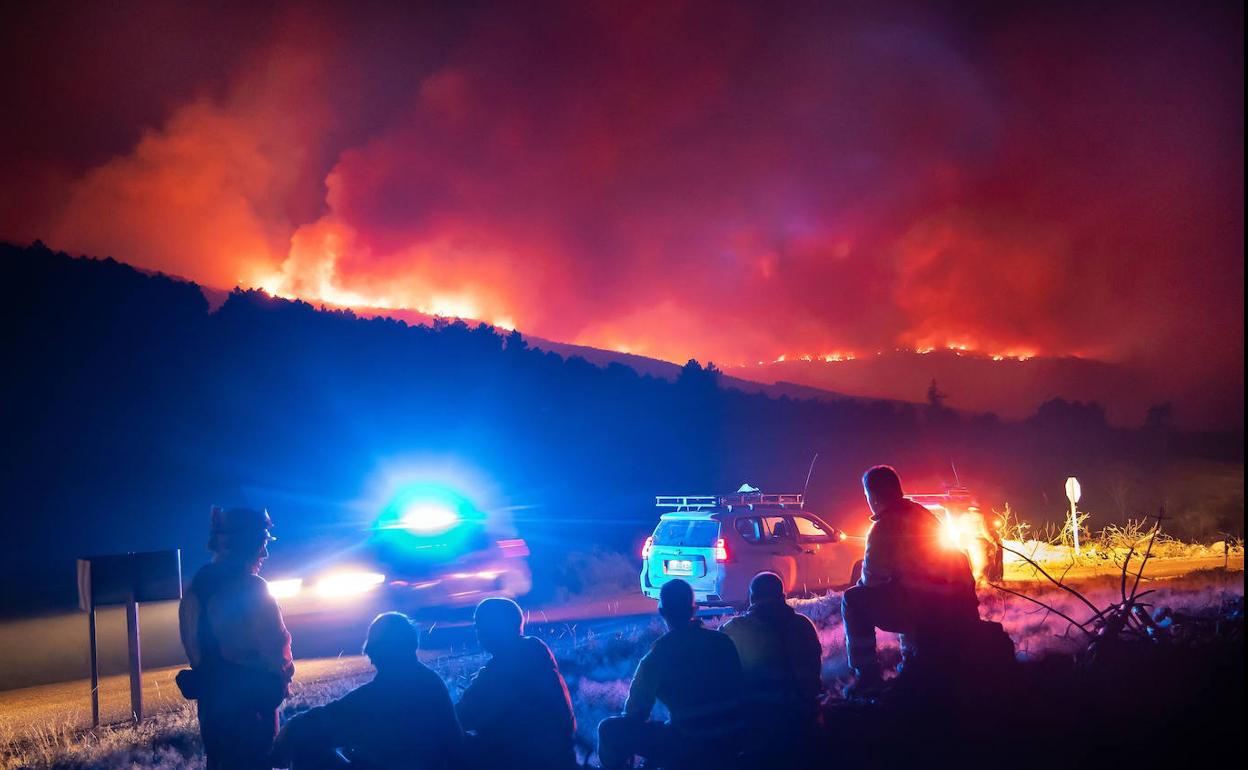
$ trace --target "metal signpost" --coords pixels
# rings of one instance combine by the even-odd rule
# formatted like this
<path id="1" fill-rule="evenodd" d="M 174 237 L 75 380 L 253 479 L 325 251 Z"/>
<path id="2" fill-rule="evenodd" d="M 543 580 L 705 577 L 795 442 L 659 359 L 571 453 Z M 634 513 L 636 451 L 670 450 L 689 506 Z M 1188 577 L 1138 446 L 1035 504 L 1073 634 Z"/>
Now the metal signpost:
<path id="1" fill-rule="evenodd" d="M 1066 496 L 1070 502 L 1070 519 L 1073 538 L 1074 551 L 1076 556 L 1080 555 L 1079 528 L 1077 509 L 1077 505 L 1081 496 L 1081 487 L 1077 478 L 1070 477 L 1066 480 L 1065 487 Z"/>
<path id="2" fill-rule="evenodd" d="M 180 549 L 164 551 L 98 556 L 80 558 L 77 563 L 80 610 L 87 612 L 91 671 L 92 719 L 94 726 L 100 726 L 98 653 L 97 644 L 96 611 L 98 607 L 124 604 L 126 609 L 128 657 L 129 663 L 131 705 L 136 722 L 143 720 L 140 636 L 138 606 L 140 602 L 182 599 Z"/>

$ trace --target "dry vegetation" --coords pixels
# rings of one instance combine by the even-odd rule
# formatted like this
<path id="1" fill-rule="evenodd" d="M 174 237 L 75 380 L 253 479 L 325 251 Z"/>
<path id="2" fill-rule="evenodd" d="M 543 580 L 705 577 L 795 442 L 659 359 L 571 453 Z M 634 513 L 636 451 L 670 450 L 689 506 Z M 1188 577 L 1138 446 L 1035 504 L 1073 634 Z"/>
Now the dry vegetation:
<path id="1" fill-rule="evenodd" d="M 1121 570 L 1128 553 L 1140 554 L 1151 542 L 1153 559 L 1195 559 L 1244 558 L 1244 540 L 1228 533 L 1216 541 L 1204 543 L 1182 541 L 1162 530 L 1155 517 L 1128 519 L 1122 524 L 1110 524 L 1093 533 L 1086 526 L 1089 515 L 1084 513 L 1079 516 L 1080 536 L 1080 552 L 1076 557 L 1070 526 L 1059 527 L 1049 524 L 1037 529 L 1017 516 L 1016 512 L 1008 506 L 1000 513 L 1007 550 L 1005 557 L 1007 564 L 1018 564 L 1029 558 L 1059 571 L 1068 566 L 1103 567 L 1110 571 Z"/>

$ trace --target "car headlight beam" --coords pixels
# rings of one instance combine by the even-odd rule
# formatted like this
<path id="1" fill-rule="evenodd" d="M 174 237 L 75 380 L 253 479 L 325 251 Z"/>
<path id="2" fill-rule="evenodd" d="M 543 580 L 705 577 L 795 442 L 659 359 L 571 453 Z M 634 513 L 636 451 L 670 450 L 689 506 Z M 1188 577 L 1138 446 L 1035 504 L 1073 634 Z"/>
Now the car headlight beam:
<path id="1" fill-rule="evenodd" d="M 328 574 L 320 578 L 317 582 L 315 588 L 317 595 L 324 598 L 338 598 L 359 595 L 373 590 L 385 582 L 385 576 L 379 573 L 363 571 L 349 571 Z"/>
<path id="2" fill-rule="evenodd" d="M 269 581 L 267 583 L 267 588 L 270 595 L 275 599 L 287 599 L 298 595 L 302 590 L 304 581 L 300 578 L 292 578 Z"/>

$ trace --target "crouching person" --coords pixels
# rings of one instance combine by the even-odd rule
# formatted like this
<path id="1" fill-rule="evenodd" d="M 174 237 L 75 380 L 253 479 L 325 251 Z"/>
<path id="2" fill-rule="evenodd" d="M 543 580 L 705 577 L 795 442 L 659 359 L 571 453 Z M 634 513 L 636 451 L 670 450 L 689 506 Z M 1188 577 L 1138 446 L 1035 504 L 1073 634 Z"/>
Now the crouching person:
<path id="1" fill-rule="evenodd" d="M 275 766 L 306 770 L 351 766 L 369 770 L 443 770 L 452 766 L 461 752 L 463 737 L 447 687 L 440 677 L 417 659 L 418 632 L 406 616 L 394 612 L 378 615 L 369 627 L 364 652 L 377 672 L 375 678 L 337 700 L 296 716 L 281 729 L 272 752 Z"/>
<path id="2" fill-rule="evenodd" d="M 507 768 L 515 770 L 564 770 L 576 766 L 574 746 L 575 720 L 567 687 L 550 650 L 540 639 L 523 635 L 523 616 L 520 607 L 509 598 L 487 598 L 476 607 L 474 620 L 479 643 L 492 657 L 475 675 L 463 693 L 457 707 L 461 724 L 467 732 L 467 767 L 488 770 Z"/>
<path id="3" fill-rule="evenodd" d="M 867 471 L 862 480 L 873 523 L 867 538 L 862 577 L 857 585 L 845 591 L 841 602 L 849 665 L 858 677 L 850 694 L 870 695 L 883 685 L 876 650 L 876 629 L 902 634 L 903 662 L 909 668 L 916 643 L 921 657 L 925 636 L 930 642 L 954 639 L 978 621 L 978 601 L 969 562 L 963 552 L 941 545 L 941 522 L 931 511 L 904 497 L 901 482 L 894 468 L 878 465 Z"/>
<path id="4" fill-rule="evenodd" d="M 208 770 L 269 770 L 269 751 L 277 730 L 277 709 L 287 694 L 294 670 L 289 635 L 278 607 L 258 573 L 266 557 L 272 523 L 267 512 L 241 508 L 223 510 L 213 507 L 209 540 L 212 562 L 197 572 L 179 607 L 180 637 L 192 668 L 179 673 L 176 682 L 185 697 L 198 701 L 198 715 Z"/>
<path id="5" fill-rule="evenodd" d="M 658 609 L 669 629 L 644 656 L 636 669 L 622 716 L 606 718 L 599 726 L 599 756 L 603 769 L 627 768 L 637 754 L 662 767 L 718 767 L 737 755 L 741 723 L 739 701 L 742 680 L 740 659 L 732 640 L 720 632 L 705 628 L 694 616 L 694 594 L 689 584 L 676 578 L 662 586 Z M 668 709 L 671 719 L 668 723 L 649 721 L 656 699 Z"/>
<path id="6" fill-rule="evenodd" d="M 798 613 L 785 602 L 782 581 L 774 572 L 764 572 L 755 576 L 750 585 L 750 606 L 746 613 L 728 622 L 722 631 L 734 642 L 742 663 L 746 697 L 745 709 L 752 732 L 765 736 L 771 752 L 801 753 L 801 742 L 816 730 L 818 719 L 818 697 L 822 688 L 821 673 L 822 647 L 815 628 L 810 619 Z"/>

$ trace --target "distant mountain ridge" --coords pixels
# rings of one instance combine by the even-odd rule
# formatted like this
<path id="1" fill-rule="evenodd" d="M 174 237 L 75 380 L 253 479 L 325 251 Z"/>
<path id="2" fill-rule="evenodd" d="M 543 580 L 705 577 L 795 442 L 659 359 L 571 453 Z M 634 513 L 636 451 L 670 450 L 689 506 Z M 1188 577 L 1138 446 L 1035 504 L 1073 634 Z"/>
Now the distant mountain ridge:
<path id="1" fill-rule="evenodd" d="M 629 367 L 640 374 L 673 381 L 679 376 L 682 368 L 681 364 L 634 354 L 551 340 L 521 333 L 525 340 L 532 347 L 555 353 L 565 358 L 578 357 L 600 367 L 617 364 Z M 767 382 L 744 376 L 733 375 L 725 371 L 720 378 L 721 385 L 747 393 L 758 393 L 775 398 L 787 397 L 794 399 L 865 401 L 886 401 L 896 403 L 914 403 L 912 399 L 878 398 L 868 395 L 850 395 L 825 388 L 794 382 L 779 381 Z M 407 309 L 344 307 L 322 302 L 309 302 L 309 304 L 350 311 L 364 317 L 389 317 L 410 324 L 430 325 L 438 320 L 438 316 Z M 197 284 L 212 309 L 219 307 L 228 299 L 230 291 Z M 471 324 L 484 323 L 475 319 L 450 319 L 464 321 Z"/>
<path id="2" fill-rule="evenodd" d="M 1056 398 L 1102 404 L 1111 423 L 1123 426 L 1141 425 L 1149 408 L 1171 399 L 1151 388 L 1145 375 L 1129 365 L 1086 358 L 1038 356 L 1024 360 L 995 360 L 984 354 L 950 350 L 923 352 L 899 350 L 837 361 L 793 359 L 746 366 L 722 366 L 721 384 L 740 391 L 794 399 L 880 401 L 896 404 L 922 404 L 932 380 L 947 397 L 946 406 L 970 414 L 992 413 L 1006 419 L 1022 419 L 1034 413 L 1041 403 Z M 531 346 L 567 357 L 575 356 L 601 367 L 615 363 L 627 366 L 639 373 L 672 381 L 680 374 L 681 364 L 639 355 L 523 335 Z M 349 310 L 365 317 L 387 316 L 411 324 L 431 325 L 438 317 L 413 310 L 385 308 L 349 308 L 313 301 L 313 305 Z M 197 285 L 213 310 L 224 303 L 230 291 Z M 1177 417 L 1178 423 L 1191 422 L 1180 408 Z M 476 324 L 476 319 L 461 319 Z"/>

